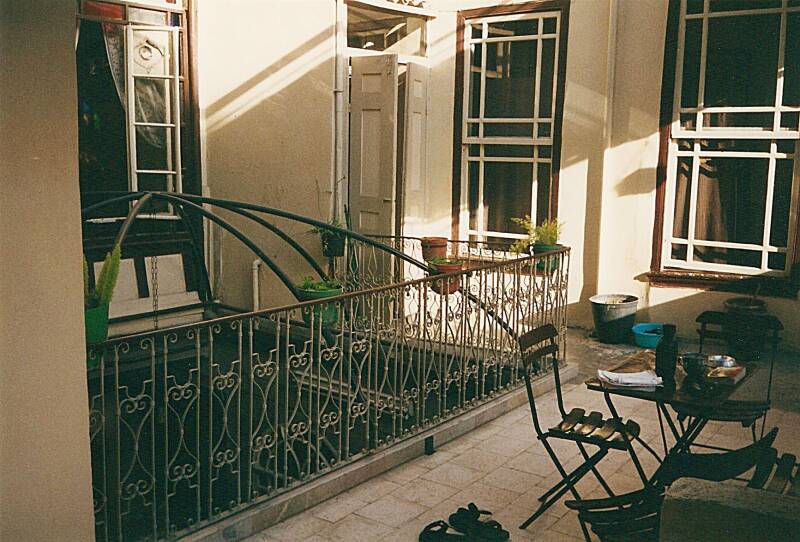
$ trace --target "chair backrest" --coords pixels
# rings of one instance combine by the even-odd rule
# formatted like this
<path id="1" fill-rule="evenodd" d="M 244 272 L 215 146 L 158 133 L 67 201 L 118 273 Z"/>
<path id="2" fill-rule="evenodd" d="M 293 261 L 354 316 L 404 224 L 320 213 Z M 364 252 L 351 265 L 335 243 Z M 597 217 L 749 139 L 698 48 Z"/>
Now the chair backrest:
<path id="1" fill-rule="evenodd" d="M 558 345 L 556 341 L 558 337 L 558 330 L 551 324 L 544 324 L 525 333 L 518 340 L 523 367 L 523 375 L 526 385 L 533 421 L 537 434 L 542 435 L 536 411 L 535 398 L 530 376 L 532 366 L 541 369 L 541 364 L 549 357 L 551 361 L 559 410 L 565 416 L 561 391 L 558 361 Z"/>
<path id="2" fill-rule="evenodd" d="M 660 515 L 660 510 L 663 499 L 663 490 L 651 488 L 610 498 L 578 501 L 567 501 L 567 507 L 577 510 L 580 520 L 590 525 L 592 530 L 602 542 L 619 542 L 623 541 L 638 542 L 657 542 L 659 533 Z"/>

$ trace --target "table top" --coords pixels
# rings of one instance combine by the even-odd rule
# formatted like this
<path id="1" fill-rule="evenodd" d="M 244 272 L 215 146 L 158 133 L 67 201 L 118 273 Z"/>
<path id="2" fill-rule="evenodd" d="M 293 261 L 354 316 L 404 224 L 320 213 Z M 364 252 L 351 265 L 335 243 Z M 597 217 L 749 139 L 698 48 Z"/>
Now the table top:
<path id="1" fill-rule="evenodd" d="M 677 365 L 675 375 L 675 387 L 661 386 L 651 390 L 617 386 L 601 382 L 596 375 L 584 382 L 588 389 L 609 394 L 636 398 L 661 403 L 675 405 L 682 405 L 702 410 L 713 410 L 728 399 L 732 393 L 746 382 L 758 368 L 754 362 L 740 363 L 746 367 L 746 375 L 737 384 L 729 385 L 717 385 L 713 394 L 702 395 L 689 391 L 683 384 L 686 374 L 679 362 Z M 655 350 L 643 350 L 630 355 L 608 370 L 621 373 L 636 372 L 655 369 Z"/>

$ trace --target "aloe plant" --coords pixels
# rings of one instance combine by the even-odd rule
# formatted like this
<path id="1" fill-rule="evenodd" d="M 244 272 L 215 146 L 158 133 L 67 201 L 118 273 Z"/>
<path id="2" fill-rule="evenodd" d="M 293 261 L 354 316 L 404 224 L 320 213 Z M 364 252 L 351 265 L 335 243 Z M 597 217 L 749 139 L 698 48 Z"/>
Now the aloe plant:
<path id="1" fill-rule="evenodd" d="M 119 273 L 121 257 L 121 246 L 117 243 L 111 252 L 107 253 L 94 287 L 89 282 L 88 263 L 84 257 L 83 264 L 84 298 L 86 308 L 94 308 L 103 305 L 107 305 L 111 302 Z"/>

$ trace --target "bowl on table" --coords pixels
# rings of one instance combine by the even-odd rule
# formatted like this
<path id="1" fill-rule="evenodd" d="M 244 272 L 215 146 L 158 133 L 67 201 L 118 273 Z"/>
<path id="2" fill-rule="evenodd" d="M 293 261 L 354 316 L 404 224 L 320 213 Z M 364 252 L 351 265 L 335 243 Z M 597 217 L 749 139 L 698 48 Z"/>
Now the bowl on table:
<path id="1" fill-rule="evenodd" d="M 717 367 L 731 368 L 739 366 L 734 357 L 725 355 L 713 355 L 708 357 L 708 364 L 712 367 L 716 368 Z"/>
<path id="2" fill-rule="evenodd" d="M 633 326 L 632 331 L 634 335 L 635 344 L 640 347 L 647 348 L 656 348 L 663 335 L 663 324 L 659 323 L 641 323 Z"/>

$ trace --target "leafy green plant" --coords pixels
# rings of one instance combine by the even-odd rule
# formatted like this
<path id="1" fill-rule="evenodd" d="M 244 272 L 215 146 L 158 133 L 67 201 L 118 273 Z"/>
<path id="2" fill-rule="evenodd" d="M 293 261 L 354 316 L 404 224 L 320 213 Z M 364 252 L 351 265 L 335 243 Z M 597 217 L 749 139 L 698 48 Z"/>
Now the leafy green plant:
<path id="1" fill-rule="evenodd" d="M 512 217 L 510 220 L 522 228 L 526 232 L 527 237 L 515 241 L 509 248 L 510 251 L 516 254 L 524 253 L 528 251 L 528 247 L 536 241 L 536 227 L 529 214 L 523 217 Z"/>
<path id="2" fill-rule="evenodd" d="M 343 237 L 343 234 L 325 227 L 319 226 L 315 226 L 308 230 L 308 233 L 317 234 L 324 238 L 325 236 L 329 236 L 337 238 Z M 339 228 L 346 228 L 339 220 L 334 218 L 328 221 L 328 225 Z"/>
<path id="3" fill-rule="evenodd" d="M 525 232 L 527 236 L 514 242 L 510 247 L 510 251 L 517 254 L 527 252 L 529 246 L 536 244 L 549 245 L 556 245 L 562 232 L 563 224 L 554 219 L 548 219 L 537 225 L 533 223 L 529 214 L 524 217 L 514 217 L 509 220 L 521 227 Z"/>
<path id="4" fill-rule="evenodd" d="M 121 246 L 117 243 L 111 252 L 107 253 L 102 266 L 95 285 L 90 284 L 88 268 L 88 263 L 84 257 L 83 264 L 84 302 L 86 308 L 95 308 L 102 305 L 107 305 L 111 302 L 116 285 L 119 273 L 121 258 Z"/>
<path id="5" fill-rule="evenodd" d="M 327 279 L 316 281 L 310 276 L 304 276 L 302 283 L 297 284 L 297 288 L 301 290 L 314 291 L 323 291 L 341 289 L 342 285 L 339 281 L 332 279 Z"/>
<path id="6" fill-rule="evenodd" d="M 556 219 L 549 219 L 544 221 L 539 225 L 534 228 L 535 236 L 535 242 L 539 244 L 548 245 L 557 245 L 563 228 L 563 223 L 558 222 Z"/>
<path id="7" fill-rule="evenodd" d="M 428 267 L 430 272 L 436 275 L 439 271 L 437 265 L 461 265 L 463 264 L 462 260 L 458 259 L 452 259 L 440 257 L 435 257 L 427 261 Z"/>
<path id="8" fill-rule="evenodd" d="M 440 257 L 435 257 L 427 262 L 434 265 L 454 265 L 461 264 L 463 260 L 457 259 L 451 259 Z"/>

